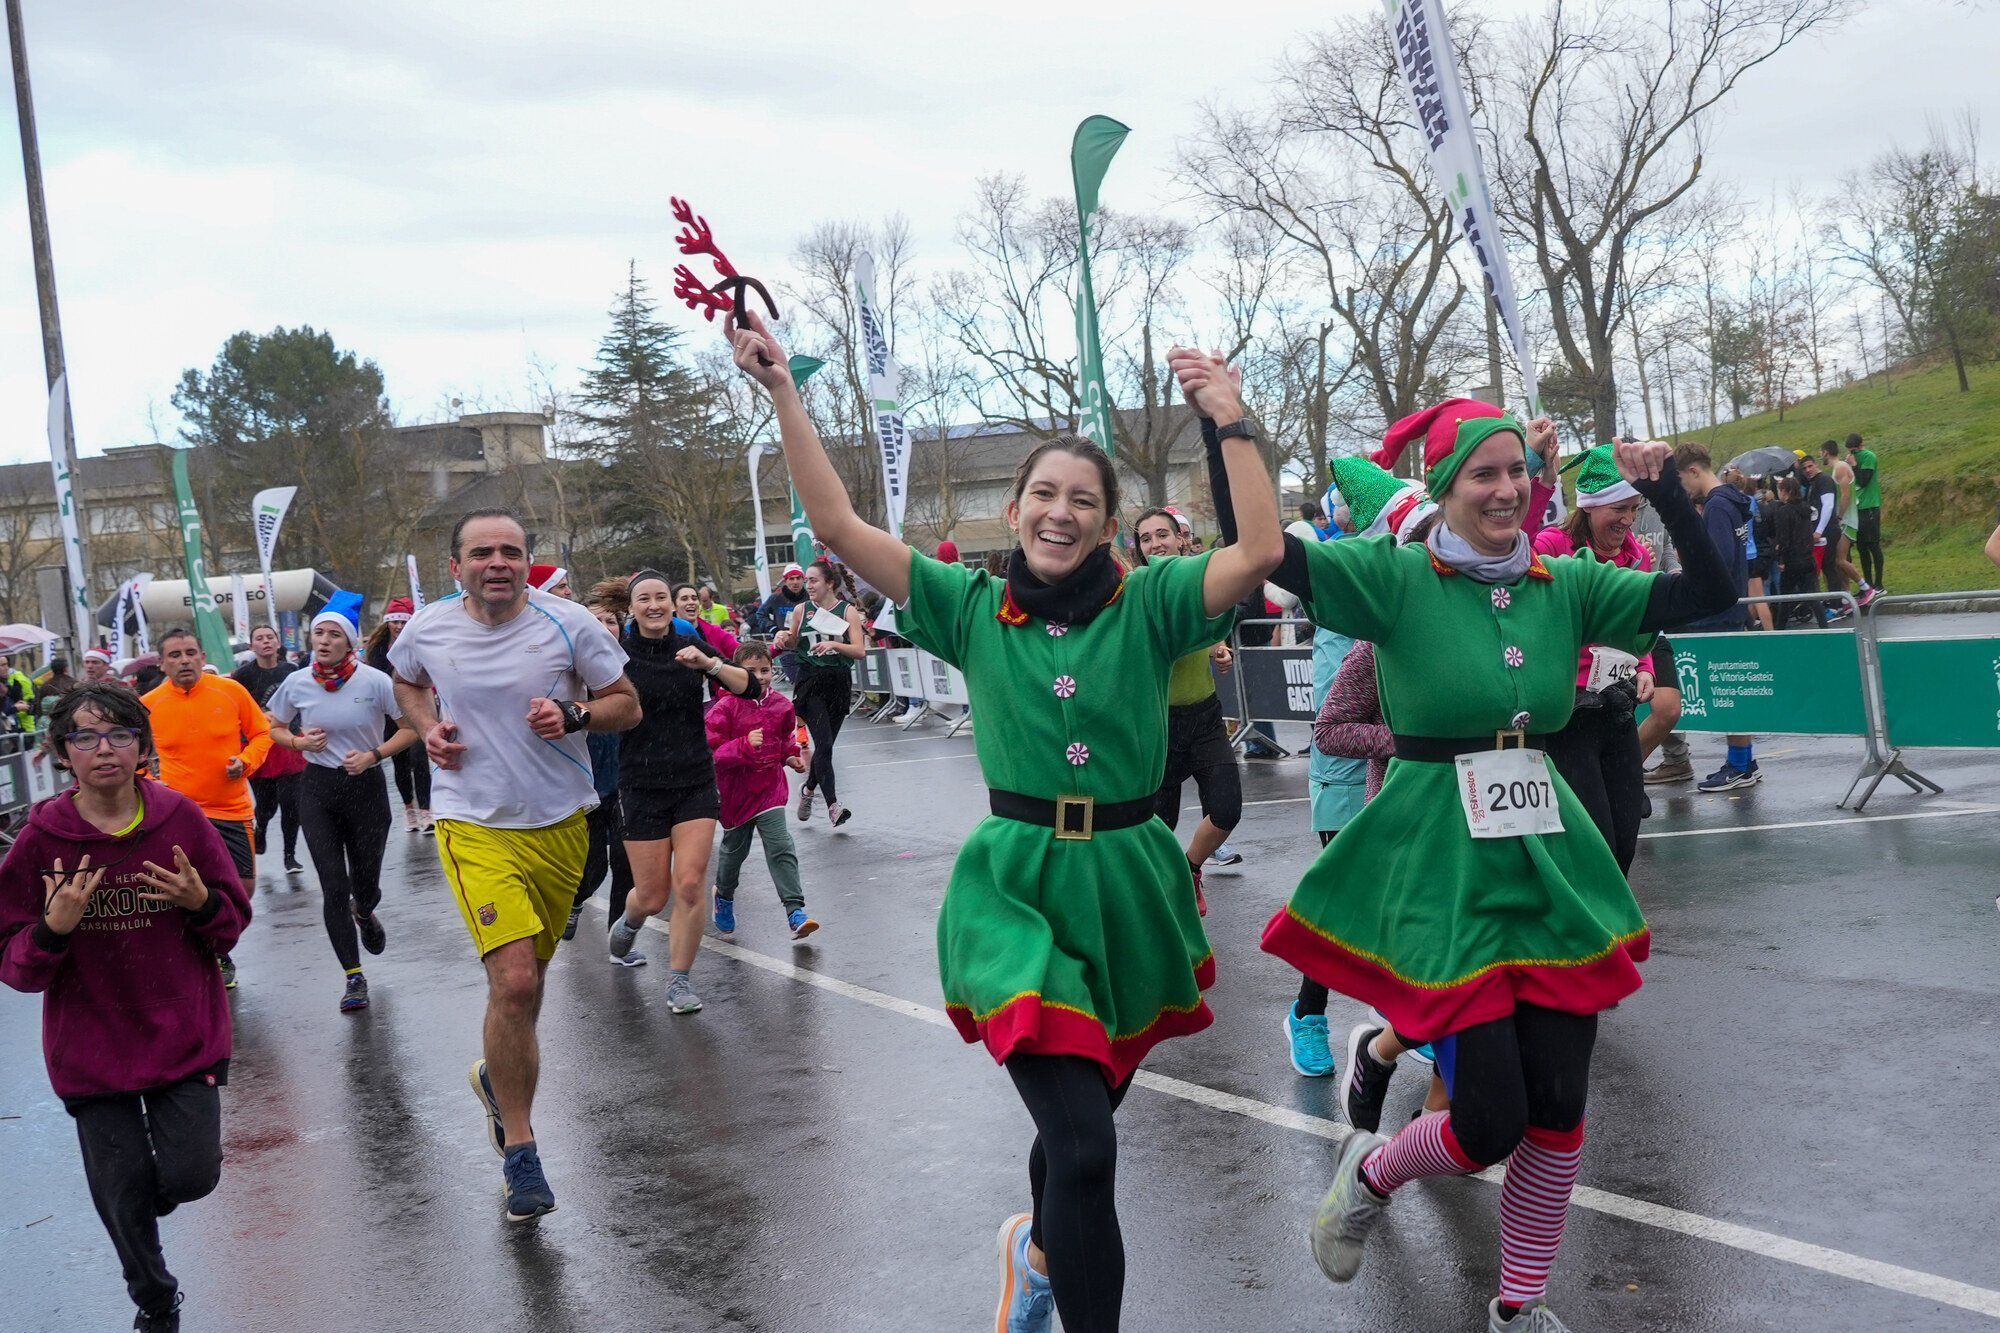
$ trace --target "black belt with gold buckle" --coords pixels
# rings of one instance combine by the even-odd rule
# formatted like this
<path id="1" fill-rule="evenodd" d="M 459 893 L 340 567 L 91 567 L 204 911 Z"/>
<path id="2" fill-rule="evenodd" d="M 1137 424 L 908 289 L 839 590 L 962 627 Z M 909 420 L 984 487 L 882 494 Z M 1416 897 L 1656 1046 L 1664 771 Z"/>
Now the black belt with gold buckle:
<path id="1" fill-rule="evenodd" d="M 1066 841 L 1089 841 L 1098 832 L 1107 832 L 1137 826 L 1152 818 L 1156 810 L 1155 798 L 1149 797 L 1114 803 L 1101 803 L 1088 796 L 1062 796 L 1052 800 L 999 790 L 989 790 L 989 809 L 996 816 L 1055 830 L 1056 839 Z"/>
<path id="2" fill-rule="evenodd" d="M 1393 738 L 1395 757 L 1416 762 L 1450 763 L 1460 756 L 1507 749 L 1527 749 L 1546 750 L 1551 739 L 1549 733 L 1530 733 L 1517 729 L 1501 729 L 1486 736 L 1463 738 L 1444 738 L 1395 734 Z"/>

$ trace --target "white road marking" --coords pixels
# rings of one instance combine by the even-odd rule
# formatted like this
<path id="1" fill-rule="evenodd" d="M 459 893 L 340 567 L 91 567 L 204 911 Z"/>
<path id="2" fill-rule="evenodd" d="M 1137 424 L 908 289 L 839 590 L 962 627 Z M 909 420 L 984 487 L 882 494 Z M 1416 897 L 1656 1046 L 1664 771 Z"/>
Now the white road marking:
<path id="1" fill-rule="evenodd" d="M 1947 818 L 2000 813 L 2000 807 L 1988 807 L 1933 810 L 1874 816 L 1851 816 L 1813 820 L 1751 825 L 1678 830 L 1667 830 L 1639 834 L 1641 839 L 1720 835 L 1724 834 L 1820 827 L 1832 827 L 1879 822 Z"/>
<path id="2" fill-rule="evenodd" d="M 838 765 L 839 771 L 845 772 L 851 769 L 859 769 L 936 762 L 951 760 L 977 760 L 977 755 L 972 750 L 961 753 L 956 753 L 901 760 L 869 761 L 853 764 L 842 763 Z"/>
<path id="3" fill-rule="evenodd" d="M 1572 1199 L 1574 1206 L 1820 1272 L 2000 1319 L 2000 1292 L 1761 1230 L 1580 1185 Z M 1352 1130 L 1343 1123 L 1142 1069 L 1134 1077 L 1139 1085 L 1191 1103 L 1339 1144 Z M 944 1011 L 833 977 L 704 933 L 703 948 L 773 974 L 934 1026 L 956 1029 Z M 1504 1180 L 1504 1168 L 1495 1166 L 1475 1177 L 1490 1184 Z M 665 936 L 667 926 L 655 917 L 647 925 Z"/>

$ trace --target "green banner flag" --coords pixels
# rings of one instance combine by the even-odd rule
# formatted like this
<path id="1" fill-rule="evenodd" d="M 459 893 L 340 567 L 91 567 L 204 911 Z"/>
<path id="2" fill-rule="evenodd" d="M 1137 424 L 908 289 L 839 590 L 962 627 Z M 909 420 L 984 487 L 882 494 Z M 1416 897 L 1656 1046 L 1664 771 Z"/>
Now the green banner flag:
<path id="1" fill-rule="evenodd" d="M 1094 222 L 1099 209 L 1099 190 L 1112 161 L 1130 128 L 1108 117 L 1099 115 L 1087 118 L 1077 127 L 1072 144 L 1072 166 L 1079 221 L 1079 283 L 1075 310 L 1079 363 L 1079 392 L 1083 414 L 1082 431 L 1107 451 L 1115 454 L 1113 426 L 1105 379 L 1089 257 Z"/>
<path id="2" fill-rule="evenodd" d="M 795 487 L 790 490 L 791 521 L 796 563 L 803 567 L 809 566 L 818 556 L 816 539 Z M 802 389 L 807 381 L 826 364 L 822 359 L 796 353 L 789 358 L 789 367 L 796 386 Z"/>
<path id="3" fill-rule="evenodd" d="M 201 519 L 193 501 L 188 476 L 186 451 L 175 450 L 172 459 L 172 476 L 176 492 L 184 549 L 184 557 L 195 630 L 208 660 L 223 671 L 233 666 L 233 652 L 227 630 L 216 608 L 215 600 L 208 584 L 201 547 Z"/>

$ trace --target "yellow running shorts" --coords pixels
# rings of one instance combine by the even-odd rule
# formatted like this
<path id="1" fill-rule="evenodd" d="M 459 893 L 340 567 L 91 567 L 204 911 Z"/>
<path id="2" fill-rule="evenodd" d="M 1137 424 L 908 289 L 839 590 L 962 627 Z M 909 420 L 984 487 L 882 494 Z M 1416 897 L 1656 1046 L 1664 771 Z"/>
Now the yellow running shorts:
<path id="1" fill-rule="evenodd" d="M 589 846 L 586 815 L 579 811 L 554 825 L 527 829 L 491 828 L 463 821 L 440 819 L 434 825 L 440 861 L 481 957 L 514 940 L 534 938 L 538 959 L 552 959 L 583 871 Z"/>

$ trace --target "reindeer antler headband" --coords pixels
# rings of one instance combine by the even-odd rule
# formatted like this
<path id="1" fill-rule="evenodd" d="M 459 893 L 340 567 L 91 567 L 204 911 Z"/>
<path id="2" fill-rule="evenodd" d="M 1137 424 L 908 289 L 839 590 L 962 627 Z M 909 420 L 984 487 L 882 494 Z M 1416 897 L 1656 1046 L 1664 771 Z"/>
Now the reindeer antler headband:
<path id="1" fill-rule="evenodd" d="M 679 198 L 670 199 L 674 219 L 684 224 L 676 240 L 682 255 L 707 255 L 722 278 L 712 286 L 706 286 L 685 263 L 676 267 L 673 295 L 710 322 L 718 312 L 730 311 L 737 329 L 748 328 L 746 293 L 754 289 L 774 321 L 779 314 L 767 287 L 758 279 L 741 274 L 718 247 L 706 219 L 695 214 L 690 204 Z M 774 363 L 760 353 L 758 363 L 768 366 Z"/>

